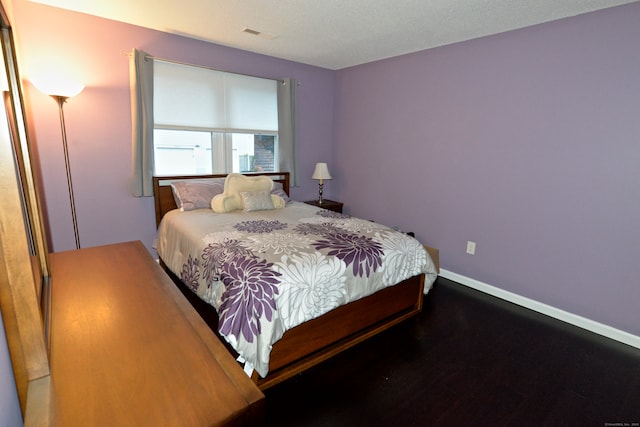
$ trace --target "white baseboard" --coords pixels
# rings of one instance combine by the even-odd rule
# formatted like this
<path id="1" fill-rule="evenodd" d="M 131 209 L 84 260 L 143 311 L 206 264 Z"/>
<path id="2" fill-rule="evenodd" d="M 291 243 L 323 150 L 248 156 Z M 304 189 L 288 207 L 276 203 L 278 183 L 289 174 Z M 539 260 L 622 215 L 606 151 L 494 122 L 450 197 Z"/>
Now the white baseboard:
<path id="1" fill-rule="evenodd" d="M 565 311 L 554 307 L 516 294 L 479 281 L 444 269 L 440 269 L 440 276 L 485 293 L 515 304 L 532 310 L 595 333 L 631 346 L 636 348 L 640 348 L 640 337 L 606 325 Z"/>

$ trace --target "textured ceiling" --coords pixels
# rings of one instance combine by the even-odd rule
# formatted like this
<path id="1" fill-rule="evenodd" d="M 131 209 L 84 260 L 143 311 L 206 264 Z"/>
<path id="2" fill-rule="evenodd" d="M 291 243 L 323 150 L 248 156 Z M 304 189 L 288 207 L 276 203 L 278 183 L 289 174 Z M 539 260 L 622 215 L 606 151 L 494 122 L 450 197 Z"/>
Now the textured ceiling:
<path id="1" fill-rule="evenodd" d="M 636 1 L 632 0 L 179 0 L 30 0 L 35 2 L 62 8 L 263 54 L 335 70 L 394 56 L 520 28 Z M 244 32 L 245 27 L 265 34 L 257 35 Z"/>

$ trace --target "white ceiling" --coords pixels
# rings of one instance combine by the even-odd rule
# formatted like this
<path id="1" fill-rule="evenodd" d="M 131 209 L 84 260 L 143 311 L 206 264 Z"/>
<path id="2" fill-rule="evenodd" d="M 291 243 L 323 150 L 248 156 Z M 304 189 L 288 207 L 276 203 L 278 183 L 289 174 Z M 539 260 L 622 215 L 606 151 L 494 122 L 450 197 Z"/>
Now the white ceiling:
<path id="1" fill-rule="evenodd" d="M 520 28 L 636 1 L 632 0 L 178 0 L 30 0 L 40 3 L 237 48 L 334 70 L 408 53 Z M 267 36 L 255 36 L 242 31 L 247 28 L 259 31 Z"/>

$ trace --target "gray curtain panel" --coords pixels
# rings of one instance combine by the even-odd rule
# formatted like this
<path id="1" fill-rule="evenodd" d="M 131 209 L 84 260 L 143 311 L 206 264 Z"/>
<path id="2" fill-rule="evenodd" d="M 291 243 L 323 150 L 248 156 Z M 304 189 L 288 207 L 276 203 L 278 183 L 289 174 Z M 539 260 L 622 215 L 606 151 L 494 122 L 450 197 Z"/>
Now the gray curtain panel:
<path id="1" fill-rule="evenodd" d="M 132 194 L 137 197 L 148 197 L 153 196 L 153 186 L 152 179 L 154 172 L 153 127 L 153 60 L 146 52 L 134 49 L 130 57 L 130 86 L 132 121 L 132 161 L 133 171 Z"/>
<path id="2" fill-rule="evenodd" d="M 297 140 L 297 108 L 296 104 L 297 100 L 297 88 L 298 82 L 292 78 L 284 78 L 282 83 L 278 85 L 278 128 L 279 135 L 278 139 L 279 149 L 279 171 L 290 171 L 290 186 L 298 186 L 298 178 L 296 162 Z"/>

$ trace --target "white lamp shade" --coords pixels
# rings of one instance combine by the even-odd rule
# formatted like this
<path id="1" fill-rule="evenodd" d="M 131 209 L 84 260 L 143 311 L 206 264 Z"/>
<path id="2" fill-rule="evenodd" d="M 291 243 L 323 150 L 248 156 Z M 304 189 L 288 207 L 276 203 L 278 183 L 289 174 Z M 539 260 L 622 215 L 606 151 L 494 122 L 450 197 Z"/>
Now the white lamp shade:
<path id="1" fill-rule="evenodd" d="M 327 163 L 317 163 L 314 172 L 312 176 L 312 179 L 323 180 L 328 179 L 332 179 L 327 166 Z"/>
<path id="2" fill-rule="evenodd" d="M 37 89 L 48 95 L 55 96 L 63 96 L 69 98 L 71 98 L 79 94 L 84 89 L 84 85 L 68 79 L 54 78 L 41 78 L 37 80 L 33 79 L 31 81 Z"/>

